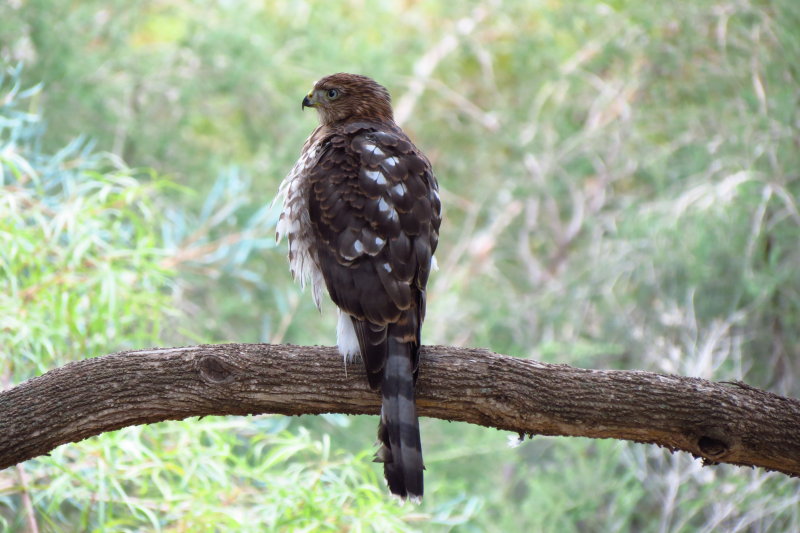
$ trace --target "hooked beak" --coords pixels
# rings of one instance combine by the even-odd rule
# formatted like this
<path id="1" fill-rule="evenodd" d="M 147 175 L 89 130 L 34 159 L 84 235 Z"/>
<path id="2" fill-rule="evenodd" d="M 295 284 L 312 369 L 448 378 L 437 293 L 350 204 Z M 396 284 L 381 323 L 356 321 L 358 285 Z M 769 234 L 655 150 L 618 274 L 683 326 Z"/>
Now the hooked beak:
<path id="1" fill-rule="evenodd" d="M 309 94 L 305 96 L 302 102 L 301 110 L 302 110 L 306 107 L 315 107 L 317 104 L 317 100 L 313 92 L 310 92 Z"/>

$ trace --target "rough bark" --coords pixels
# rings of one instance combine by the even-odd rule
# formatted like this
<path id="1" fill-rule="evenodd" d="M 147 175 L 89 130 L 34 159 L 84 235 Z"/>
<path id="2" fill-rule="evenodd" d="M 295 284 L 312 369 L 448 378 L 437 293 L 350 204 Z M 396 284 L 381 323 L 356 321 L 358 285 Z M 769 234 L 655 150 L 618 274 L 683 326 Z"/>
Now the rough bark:
<path id="1" fill-rule="evenodd" d="M 482 425 L 526 435 L 539 434 L 624 439 L 686 451 L 712 464 L 721 462 L 760 467 L 800 476 L 800 401 L 779 396 L 738 383 L 716 383 L 701 379 L 633 371 L 589 370 L 514 358 L 476 349 L 432 346 L 423 348 L 417 399 L 419 415 Z M 380 396 L 368 389 L 361 364 L 350 364 L 346 373 L 341 358 L 333 348 L 280 345 L 226 344 L 123 352 L 71 363 L 0 393 L 0 469 L 46 453 L 60 445 L 127 426 L 195 416 L 270 413 L 290 415 L 327 413 L 379 414 Z"/>

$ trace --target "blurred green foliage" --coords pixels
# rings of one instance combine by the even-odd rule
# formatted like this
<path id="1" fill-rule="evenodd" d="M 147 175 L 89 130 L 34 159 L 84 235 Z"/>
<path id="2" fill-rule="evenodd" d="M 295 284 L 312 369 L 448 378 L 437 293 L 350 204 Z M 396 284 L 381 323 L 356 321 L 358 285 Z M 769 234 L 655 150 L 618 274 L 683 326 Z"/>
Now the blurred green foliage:
<path id="1" fill-rule="evenodd" d="M 12 0 L 0 6 L 0 59 L 5 73 L 0 91 L 0 373 L 5 387 L 74 359 L 154 345 L 231 341 L 332 344 L 335 321 L 329 305 L 321 315 L 290 281 L 282 246 L 275 246 L 273 195 L 317 119 L 298 105 L 314 79 L 338 70 L 370 74 L 392 91 L 398 120 L 432 160 L 441 184 L 446 215 L 438 257 L 442 271 L 431 279 L 425 342 L 485 346 L 499 352 L 588 367 L 645 369 L 716 379 L 737 379 L 784 394 L 800 396 L 800 275 L 800 4 L 796 0 L 665 3 L 574 1 L 408 2 L 98 1 Z M 386 496 L 368 448 L 376 421 L 368 417 L 332 417 L 208 419 L 129 429 L 58 448 L 53 454 L 0 473 L 0 530 L 24 531 L 31 506 L 40 530 L 203 530 L 712 531 L 800 530 L 800 484 L 783 476 L 729 467 L 703 468 L 688 456 L 623 442 L 538 438 L 511 449 L 498 431 L 428 420 L 423 425 L 428 484 L 423 507 L 396 507 Z"/>

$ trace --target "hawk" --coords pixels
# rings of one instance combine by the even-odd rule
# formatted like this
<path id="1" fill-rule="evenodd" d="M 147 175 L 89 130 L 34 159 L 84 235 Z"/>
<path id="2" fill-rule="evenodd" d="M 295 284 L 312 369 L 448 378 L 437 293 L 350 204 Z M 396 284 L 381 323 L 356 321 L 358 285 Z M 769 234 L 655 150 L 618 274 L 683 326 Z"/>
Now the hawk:
<path id="1" fill-rule="evenodd" d="M 425 316 L 426 284 L 434 263 L 441 217 L 438 185 L 427 158 L 394 121 L 389 92 L 374 80 L 361 75 L 337 73 L 318 80 L 302 101 L 302 108 L 316 108 L 320 123 L 305 142 L 299 159 L 278 189 L 283 199 L 283 209 L 277 225 L 277 238 L 288 237 L 290 272 L 303 286 L 309 281 L 318 308 L 324 287 L 338 309 L 337 345 L 346 362 L 359 355 L 365 365 L 369 387 L 381 390 L 382 405 L 375 462 L 384 462 L 384 473 L 390 492 L 403 499 L 421 500 L 423 493 L 423 466 L 419 427 L 414 398 L 419 359 L 420 329 Z"/>

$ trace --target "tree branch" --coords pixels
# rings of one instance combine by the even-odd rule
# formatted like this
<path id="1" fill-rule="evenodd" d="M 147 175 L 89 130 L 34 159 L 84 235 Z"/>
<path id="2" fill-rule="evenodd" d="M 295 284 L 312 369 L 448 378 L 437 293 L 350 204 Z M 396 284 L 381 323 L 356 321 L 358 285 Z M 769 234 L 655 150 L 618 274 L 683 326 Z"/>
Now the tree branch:
<path id="1" fill-rule="evenodd" d="M 633 371 L 588 370 L 503 356 L 476 349 L 433 346 L 423 348 L 417 398 L 419 415 L 483 425 L 517 433 L 624 439 L 685 451 L 709 461 L 761 467 L 800 476 L 800 401 L 753 388 L 741 383 L 715 383 L 700 379 Z M 352 414 L 379 414 L 379 395 L 368 389 L 361 364 L 351 364 L 346 372 L 335 348 L 280 345 L 226 344 L 123 352 L 71 363 L 0 393 L 0 469 L 49 452 L 54 447 L 127 426 L 205 415 L 237 415 L 267 413 L 294 415 L 333 412 Z"/>

